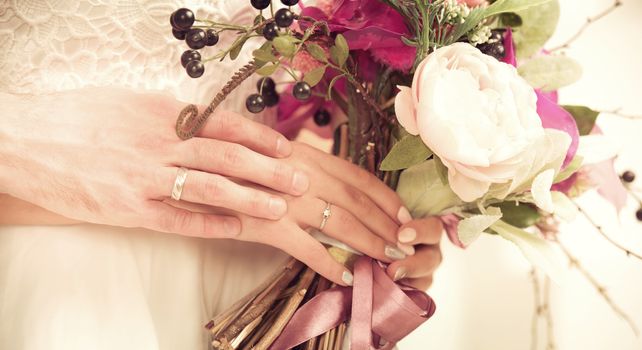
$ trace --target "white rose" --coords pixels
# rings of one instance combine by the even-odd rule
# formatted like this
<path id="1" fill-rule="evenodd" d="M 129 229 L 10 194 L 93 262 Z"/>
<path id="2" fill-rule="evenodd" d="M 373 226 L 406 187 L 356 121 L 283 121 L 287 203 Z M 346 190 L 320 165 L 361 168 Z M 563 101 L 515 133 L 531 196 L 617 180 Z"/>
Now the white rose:
<path id="1" fill-rule="evenodd" d="M 441 160 L 447 168 L 450 187 L 464 201 L 471 202 L 485 195 L 493 184 L 503 184 L 494 192 L 506 194 L 521 187 L 538 173 L 550 168 L 557 172 L 570 144 L 570 137 L 565 133 L 555 130 L 543 128 L 536 109 L 537 97 L 532 87 L 520 77 L 513 66 L 501 62 L 466 43 L 456 43 L 436 50 L 425 58 L 417 68 L 411 88 L 401 86 L 395 101 L 395 111 L 400 124 L 411 134 L 420 136 L 424 142 Z"/>

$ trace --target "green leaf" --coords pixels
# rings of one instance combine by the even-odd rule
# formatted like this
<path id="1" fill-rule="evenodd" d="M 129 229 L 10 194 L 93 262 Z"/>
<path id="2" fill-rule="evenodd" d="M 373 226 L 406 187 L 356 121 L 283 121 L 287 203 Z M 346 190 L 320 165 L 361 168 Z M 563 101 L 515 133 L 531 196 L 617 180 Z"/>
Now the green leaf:
<path id="1" fill-rule="evenodd" d="M 262 67 L 257 70 L 256 73 L 262 76 L 269 76 L 273 74 L 279 66 L 279 64 L 270 64 Z"/>
<path id="2" fill-rule="evenodd" d="M 397 188 L 397 192 L 404 203 L 415 218 L 419 218 L 429 215 L 439 215 L 445 210 L 462 204 L 462 202 L 451 189 L 447 184 L 442 183 L 437 173 L 436 162 L 433 160 L 428 160 L 404 170 L 400 176 Z"/>
<path id="3" fill-rule="evenodd" d="M 327 59 L 326 52 L 318 44 L 310 43 L 306 45 L 307 50 L 310 55 L 317 60 L 322 62 L 327 63 Z"/>
<path id="4" fill-rule="evenodd" d="M 530 8 L 536 6 L 550 2 L 551 0 L 497 0 L 491 5 L 487 7 L 484 11 L 484 18 L 488 17 L 502 13 L 512 12 L 516 12 Z"/>
<path id="5" fill-rule="evenodd" d="M 408 38 L 401 36 L 401 41 L 405 44 L 412 47 L 417 47 L 419 46 L 417 42 Z"/>
<path id="6" fill-rule="evenodd" d="M 229 52 L 230 58 L 231 60 L 235 60 L 239 55 L 244 45 L 249 38 L 248 36 L 244 36 L 239 38 L 233 43 L 232 47 Z"/>
<path id="7" fill-rule="evenodd" d="M 437 176 L 438 175 L 440 180 L 444 185 L 448 185 L 448 169 L 443 163 L 439 157 L 435 156 L 434 155 L 435 164 L 437 172 Z"/>
<path id="8" fill-rule="evenodd" d="M 521 228 L 531 227 L 537 223 L 541 217 L 541 216 L 537 209 L 526 203 L 518 203 L 514 201 L 501 202 L 497 205 L 501 210 L 503 214 L 502 220 L 511 225 Z"/>
<path id="9" fill-rule="evenodd" d="M 468 246 L 493 224 L 502 218 L 502 212 L 499 208 L 493 207 L 489 207 L 486 214 L 482 214 L 463 219 L 459 222 L 457 227 L 459 240 L 466 246 Z"/>
<path id="10" fill-rule="evenodd" d="M 558 183 L 567 179 L 577 171 L 582 165 L 583 161 L 583 157 L 578 155 L 575 155 L 575 156 L 569 164 L 559 173 L 558 173 L 553 182 Z"/>
<path id="11" fill-rule="evenodd" d="M 410 135 L 403 138 L 395 144 L 380 165 L 380 169 L 384 171 L 389 171 L 405 169 L 424 161 L 433 154 L 432 153 L 419 136 Z"/>
<path id="12" fill-rule="evenodd" d="M 572 115 L 576 122 L 581 136 L 590 134 L 594 127 L 596 120 L 600 113 L 589 108 L 584 106 L 565 105 L 561 106 Z"/>
<path id="13" fill-rule="evenodd" d="M 516 53 L 518 58 L 526 58 L 530 57 L 539 51 L 555 32 L 559 20 L 560 12 L 559 0 L 554 0 L 522 10 L 517 13 L 521 18 L 523 22 L 522 26 L 515 30 L 513 37 L 516 48 Z"/>
<path id="14" fill-rule="evenodd" d="M 333 61 L 336 64 L 340 67 L 344 66 L 347 60 L 349 53 L 349 48 L 346 40 L 342 34 L 338 34 L 335 40 L 335 45 L 330 48 L 330 54 Z"/>
<path id="15" fill-rule="evenodd" d="M 528 81 L 530 85 L 537 89 L 541 89 L 544 91 L 552 91 L 571 84 L 580 79 L 582 72 L 582 68 L 576 61 L 569 57 L 559 55 L 557 56 L 543 56 L 532 59 L 519 67 L 518 71 L 521 76 Z"/>
<path id="16" fill-rule="evenodd" d="M 551 243 L 547 241 L 535 234 L 527 232 L 514 226 L 510 225 L 500 219 L 490 227 L 502 237 L 512 242 L 518 246 L 526 258 L 535 266 L 541 268 L 553 281 L 560 283 L 563 279 L 563 266 L 558 254 L 554 250 Z"/>
<path id="17" fill-rule="evenodd" d="M 273 39 L 273 45 L 277 51 L 284 57 L 291 58 L 294 54 L 296 50 L 296 47 L 293 41 L 292 41 L 286 36 L 279 36 Z"/>
<path id="18" fill-rule="evenodd" d="M 272 47 L 270 46 L 269 48 L 263 49 L 258 49 L 253 51 L 253 56 L 257 61 L 268 62 L 275 62 L 279 60 L 276 57 L 272 52 Z"/>
<path id="19" fill-rule="evenodd" d="M 316 68 L 306 73 L 303 79 L 306 82 L 312 87 L 316 86 L 321 80 L 324 76 L 326 70 L 326 66 L 322 66 L 317 68 Z"/>

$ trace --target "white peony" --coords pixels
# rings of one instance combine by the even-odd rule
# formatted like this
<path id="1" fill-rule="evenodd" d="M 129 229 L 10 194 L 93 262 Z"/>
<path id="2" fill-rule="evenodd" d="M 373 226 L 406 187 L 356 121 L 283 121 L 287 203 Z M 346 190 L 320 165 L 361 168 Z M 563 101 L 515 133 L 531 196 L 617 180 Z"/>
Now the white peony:
<path id="1" fill-rule="evenodd" d="M 500 197 L 517 190 L 526 190 L 523 184 L 531 182 L 536 175 L 548 169 L 558 172 L 571 141 L 566 133 L 551 129 L 544 129 L 536 110 L 537 97 L 532 87 L 519 76 L 515 68 L 480 52 L 477 48 L 465 43 L 456 43 L 449 46 L 438 49 L 426 57 L 417 68 L 411 87 L 401 87 L 395 101 L 395 111 L 400 124 L 411 134 L 420 136 L 424 142 L 441 160 L 447 168 L 450 187 L 464 201 L 471 202 L 485 195 L 493 184 L 503 184 L 493 188 L 492 196 Z"/>

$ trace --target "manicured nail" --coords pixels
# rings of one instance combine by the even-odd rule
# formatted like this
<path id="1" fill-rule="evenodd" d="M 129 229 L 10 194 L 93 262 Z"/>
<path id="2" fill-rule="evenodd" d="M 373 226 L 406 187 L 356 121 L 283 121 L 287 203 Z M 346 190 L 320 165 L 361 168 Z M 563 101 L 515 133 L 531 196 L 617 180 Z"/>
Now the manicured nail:
<path id="1" fill-rule="evenodd" d="M 241 227 L 240 222 L 238 219 L 234 218 L 230 218 L 228 219 L 224 219 L 223 224 L 223 228 L 225 232 L 226 235 L 231 236 L 235 236 L 239 235 L 241 231 Z"/>
<path id="2" fill-rule="evenodd" d="M 351 286 L 353 285 L 353 274 L 348 271 L 344 271 L 342 275 L 342 280 L 346 285 Z"/>
<path id="3" fill-rule="evenodd" d="M 398 243 L 397 246 L 400 250 L 404 252 L 407 256 L 411 256 L 415 254 L 415 249 L 413 245 L 404 244 L 402 243 Z"/>
<path id="4" fill-rule="evenodd" d="M 404 252 L 397 248 L 392 246 L 386 245 L 384 251 L 385 255 L 391 259 L 395 260 L 399 260 L 403 259 L 407 256 Z"/>
<path id="5" fill-rule="evenodd" d="M 287 209 L 287 204 L 283 198 L 277 197 L 273 197 L 269 199 L 268 207 L 272 214 L 280 218 L 281 217 L 286 213 Z"/>
<path id="6" fill-rule="evenodd" d="M 296 171 L 294 174 L 292 182 L 292 186 L 294 191 L 298 194 L 302 194 L 306 192 L 309 186 L 309 181 L 308 177 L 304 172 L 300 171 Z"/>
<path id="7" fill-rule="evenodd" d="M 417 231 L 410 227 L 408 227 L 403 229 L 399 232 L 398 237 L 399 242 L 406 243 L 407 243 L 411 242 L 415 240 L 417 236 Z"/>
<path id="8" fill-rule="evenodd" d="M 292 149 L 289 141 L 283 137 L 278 137 L 277 139 L 276 150 L 278 155 L 284 157 L 286 157 L 290 155 L 292 151 Z"/>
<path id="9" fill-rule="evenodd" d="M 399 267 L 396 271 L 393 279 L 394 281 L 398 281 L 406 277 L 407 275 L 407 271 L 405 267 Z"/>
<path id="10" fill-rule="evenodd" d="M 401 207 L 398 212 L 397 217 L 399 221 L 401 224 L 405 224 L 411 221 L 412 221 L 412 217 L 410 213 L 407 208 L 403 207 Z"/>

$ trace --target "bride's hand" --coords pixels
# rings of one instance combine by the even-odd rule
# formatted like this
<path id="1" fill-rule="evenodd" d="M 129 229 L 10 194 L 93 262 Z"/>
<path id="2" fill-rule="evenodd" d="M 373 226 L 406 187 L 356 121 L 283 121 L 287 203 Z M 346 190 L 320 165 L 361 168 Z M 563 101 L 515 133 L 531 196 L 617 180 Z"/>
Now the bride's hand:
<path id="1" fill-rule="evenodd" d="M 405 258 L 406 254 L 396 248 L 397 234 L 400 224 L 410 221 L 410 215 L 395 192 L 370 173 L 344 160 L 322 152 L 301 143 L 293 142 L 293 154 L 284 161 L 306 172 L 310 179 L 310 189 L 301 196 L 284 196 L 288 204 L 288 213 L 280 220 L 266 220 L 239 214 L 242 225 L 242 232 L 235 239 L 257 242 L 274 246 L 303 262 L 333 282 L 344 285 L 351 283 L 352 276 L 348 270 L 332 258 L 324 246 L 308 233 L 306 229 L 320 227 L 327 203 L 331 204 L 331 214 L 323 228 L 323 233 L 365 254 L 385 262 L 390 262 Z M 186 205 L 182 201 L 175 205 Z"/>
<path id="2" fill-rule="evenodd" d="M 179 220 L 185 217 L 184 212 L 161 201 L 170 196 L 178 167 L 193 169 L 183 191 L 183 200 L 226 208 L 263 218 L 278 219 L 287 212 L 287 204 L 279 194 L 300 195 L 308 189 L 309 181 L 305 173 L 279 159 L 290 155 L 292 148 L 288 140 L 268 127 L 231 113 L 223 112 L 215 114 L 197 136 L 187 141 L 181 141 L 174 132 L 176 117 L 185 104 L 165 95 L 136 93 L 125 89 L 93 88 L 33 97 L 0 94 L 3 113 L 0 128 L 0 191 L 35 204 L 61 215 L 81 221 L 119 226 L 138 227 L 191 235 L 224 236 L 238 233 L 240 226 L 238 219 L 226 216 L 194 214 L 190 216 L 189 226 Z M 274 189 L 273 193 L 235 183 L 227 177 L 238 178 Z"/>

